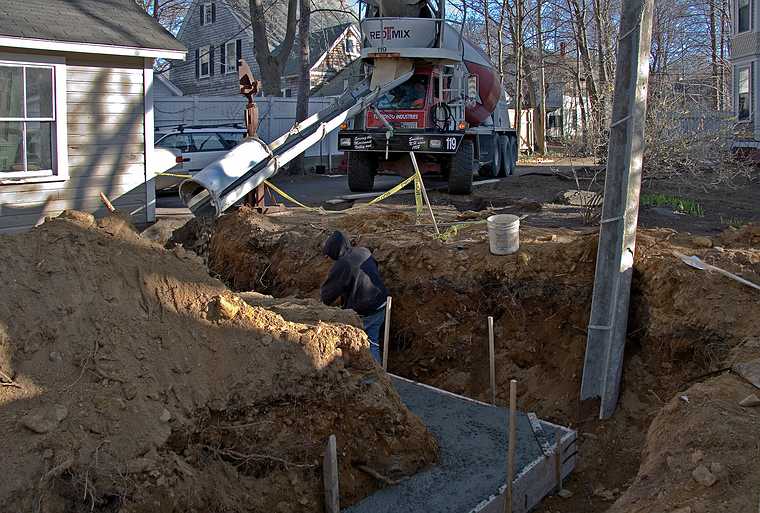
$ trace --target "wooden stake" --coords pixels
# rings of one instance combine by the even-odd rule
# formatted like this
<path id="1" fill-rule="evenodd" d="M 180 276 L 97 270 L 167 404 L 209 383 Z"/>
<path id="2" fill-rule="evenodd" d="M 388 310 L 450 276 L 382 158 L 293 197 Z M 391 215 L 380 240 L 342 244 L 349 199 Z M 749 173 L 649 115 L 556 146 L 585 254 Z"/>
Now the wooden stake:
<path id="1" fill-rule="evenodd" d="M 513 379 L 510 382 L 509 429 L 508 448 L 507 476 L 505 506 L 505 513 L 512 513 L 514 469 L 515 450 L 516 440 L 516 421 L 517 385 L 517 381 Z"/>
<path id="2" fill-rule="evenodd" d="M 428 197 L 422 176 L 419 170 L 418 164 L 414 152 L 410 152 L 410 157 L 417 176 L 425 203 L 427 204 L 432 221 L 436 234 L 437 235 L 441 235 L 438 227 L 437 222 L 434 216 L 433 210 Z"/>
<path id="3" fill-rule="evenodd" d="M 494 326 L 493 324 L 494 320 L 492 316 L 488 316 L 489 343 L 489 361 L 491 396 L 491 402 L 494 406 L 496 403 L 496 394 L 495 371 L 495 359 L 494 336 Z"/>
<path id="4" fill-rule="evenodd" d="M 325 496 L 325 509 L 326 513 L 340 513 L 339 500 L 339 479 L 337 461 L 337 453 L 336 438 L 334 434 L 331 434 L 328 439 L 323 461 L 323 477 Z"/>
<path id="5" fill-rule="evenodd" d="M 555 452 L 555 478 L 557 485 L 557 494 L 563 489 L 562 476 L 562 453 L 561 440 L 562 432 L 561 428 L 557 427 L 556 431 L 555 438 L 557 445 Z"/>
<path id="6" fill-rule="evenodd" d="M 102 192 L 100 192 L 99 195 L 102 202 L 105 206 L 109 212 L 113 213 L 116 212 L 116 209 L 111 202 L 107 196 Z"/>
<path id="7" fill-rule="evenodd" d="M 382 363 L 384 371 L 387 371 L 388 358 L 389 344 L 389 338 L 390 324 L 392 301 L 392 297 L 388 296 L 386 303 L 385 319 L 384 336 L 384 341 Z"/>

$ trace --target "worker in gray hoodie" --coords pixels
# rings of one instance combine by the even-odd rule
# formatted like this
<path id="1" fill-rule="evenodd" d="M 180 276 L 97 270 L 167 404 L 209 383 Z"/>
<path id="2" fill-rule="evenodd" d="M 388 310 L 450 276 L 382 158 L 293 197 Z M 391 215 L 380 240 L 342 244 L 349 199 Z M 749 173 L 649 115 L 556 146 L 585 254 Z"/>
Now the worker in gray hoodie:
<path id="1" fill-rule="evenodd" d="M 361 317 L 365 331 L 370 341 L 370 351 L 375 360 L 381 363 L 380 342 L 380 331 L 384 321 L 386 301 L 388 294 L 381 277 L 377 263 L 368 249 L 363 247 L 353 247 L 343 233 L 336 231 L 325 242 L 323 250 L 325 255 L 335 261 L 321 289 L 321 301 L 328 305 L 332 305 L 340 298 L 343 309 L 352 309 Z"/>

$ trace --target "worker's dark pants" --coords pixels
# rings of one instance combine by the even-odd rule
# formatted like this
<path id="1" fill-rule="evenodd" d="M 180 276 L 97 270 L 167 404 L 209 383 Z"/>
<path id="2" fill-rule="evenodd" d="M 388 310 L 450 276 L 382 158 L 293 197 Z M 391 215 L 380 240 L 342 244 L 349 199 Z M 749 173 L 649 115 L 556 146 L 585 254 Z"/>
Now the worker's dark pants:
<path id="1" fill-rule="evenodd" d="M 380 331 L 383 325 L 385 317 L 385 305 L 375 312 L 369 315 L 361 317 L 365 331 L 370 341 L 370 350 L 373 357 L 377 362 L 382 363 L 380 348 Z"/>

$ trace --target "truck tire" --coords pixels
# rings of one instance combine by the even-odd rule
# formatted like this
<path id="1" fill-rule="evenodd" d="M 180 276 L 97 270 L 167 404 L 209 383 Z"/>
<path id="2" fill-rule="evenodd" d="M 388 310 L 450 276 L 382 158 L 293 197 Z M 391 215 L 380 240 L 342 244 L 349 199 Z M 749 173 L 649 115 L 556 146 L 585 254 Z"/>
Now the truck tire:
<path id="1" fill-rule="evenodd" d="M 511 167 L 510 165 L 509 140 L 508 136 L 504 135 L 499 135 L 499 149 L 501 156 L 500 162 L 500 166 L 498 170 L 498 177 L 504 177 L 508 176 Z"/>
<path id="2" fill-rule="evenodd" d="M 348 185 L 351 192 L 372 192 L 377 168 L 377 160 L 375 156 L 369 153 L 349 152 L 348 157 L 348 167 L 347 171 L 348 177 Z"/>
<path id="3" fill-rule="evenodd" d="M 515 161 L 515 146 L 516 142 L 515 138 L 508 136 L 504 136 L 503 153 L 504 175 L 501 176 L 509 176 L 514 173 Z"/>
<path id="4" fill-rule="evenodd" d="M 456 154 L 449 160 L 448 181 L 448 190 L 449 194 L 459 194 L 463 195 L 472 193 L 474 154 L 474 145 L 472 141 L 465 139 L 462 142 Z"/>
<path id="5" fill-rule="evenodd" d="M 479 176 L 486 178 L 494 178 L 498 176 L 502 165 L 502 151 L 500 142 L 500 138 L 498 135 L 494 135 L 493 155 L 491 161 L 479 167 L 478 172 Z"/>

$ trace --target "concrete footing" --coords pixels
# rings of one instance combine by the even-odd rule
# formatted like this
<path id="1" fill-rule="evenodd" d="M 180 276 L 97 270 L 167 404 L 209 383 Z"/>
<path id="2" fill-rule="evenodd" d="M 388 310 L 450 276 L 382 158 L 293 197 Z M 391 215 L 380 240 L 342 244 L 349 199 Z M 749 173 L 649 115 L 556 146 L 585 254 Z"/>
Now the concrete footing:
<path id="1" fill-rule="evenodd" d="M 405 480 L 395 486 L 383 489 L 343 512 L 352 513 L 503 513 L 506 484 L 508 414 L 507 410 L 392 375 L 393 382 L 401 398 L 410 410 L 420 417 L 437 439 L 440 450 L 440 460 L 437 465 Z M 544 497 L 556 490 L 556 435 L 559 429 L 562 454 L 561 470 L 564 479 L 575 467 L 577 455 L 575 431 L 540 420 L 532 414 L 519 413 L 517 427 L 516 464 L 513 488 L 513 513 L 524 513 L 536 506 Z"/>

